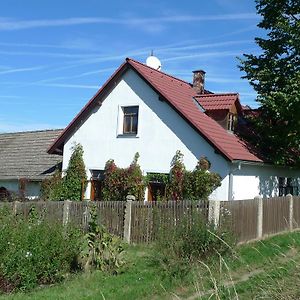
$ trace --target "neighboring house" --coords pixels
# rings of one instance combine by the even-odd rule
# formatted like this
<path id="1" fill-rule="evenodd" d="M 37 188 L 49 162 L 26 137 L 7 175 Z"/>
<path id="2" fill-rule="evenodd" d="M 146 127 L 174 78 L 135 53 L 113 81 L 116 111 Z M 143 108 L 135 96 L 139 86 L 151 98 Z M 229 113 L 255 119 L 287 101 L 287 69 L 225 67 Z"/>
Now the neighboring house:
<path id="1" fill-rule="evenodd" d="M 0 134 L 0 198 L 6 198 L 9 194 L 33 199 L 40 195 L 40 185 L 42 180 L 53 173 L 57 167 L 61 164 L 62 158 L 56 155 L 50 155 L 47 153 L 47 149 L 62 132 L 61 128 L 60 130 L 52 130 L 34 131 L 11 133 L 6 133 Z"/>
<path id="2" fill-rule="evenodd" d="M 242 116 L 243 109 L 239 100 L 239 95 L 235 93 L 221 94 L 214 94 L 204 89 L 205 71 L 195 71 L 192 84 L 169 75 L 131 59 L 127 59 L 123 63 L 78 114 L 48 150 L 49 154 L 58 154 L 63 155 L 63 171 L 67 168 L 72 146 L 76 143 L 80 143 L 84 150 L 84 159 L 90 181 L 84 198 L 93 199 L 97 198 L 97 192 L 101 187 L 101 177 L 107 160 L 114 159 L 118 166 L 125 167 L 129 165 L 135 153 L 139 152 L 140 156 L 139 163 L 144 173 L 168 173 L 170 169 L 170 163 L 177 149 L 184 153 L 184 163 L 188 169 L 193 169 L 200 157 L 205 156 L 209 159 L 212 165 L 212 170 L 220 174 L 222 178 L 222 185 L 210 197 L 218 200 L 252 198 L 258 195 L 267 196 L 284 194 L 288 192 L 297 193 L 300 180 L 300 170 L 282 167 L 277 167 L 263 161 L 263 159 L 234 134 L 234 127 L 236 123 Z M 146 193 L 146 199 L 153 199 L 152 191 L 154 187 L 150 184 L 150 188 Z"/>

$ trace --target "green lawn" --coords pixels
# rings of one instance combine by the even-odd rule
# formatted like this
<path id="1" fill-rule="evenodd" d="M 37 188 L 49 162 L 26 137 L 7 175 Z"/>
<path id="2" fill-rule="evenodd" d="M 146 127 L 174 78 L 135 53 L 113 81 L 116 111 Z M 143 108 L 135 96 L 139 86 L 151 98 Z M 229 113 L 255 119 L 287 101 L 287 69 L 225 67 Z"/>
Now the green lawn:
<path id="1" fill-rule="evenodd" d="M 30 293 L 20 293 L 13 295 L 1 295 L 0 299 L 70 299 L 74 300 L 85 299 L 195 299 L 233 299 L 238 295 L 239 299 L 300 299 L 300 231 L 277 236 L 264 241 L 248 244 L 238 247 L 235 254 L 230 258 L 216 258 L 210 262 L 193 267 L 193 271 L 185 282 L 172 282 L 167 279 L 162 280 L 159 268 L 150 263 L 148 256 L 152 249 L 148 246 L 129 246 L 126 252 L 127 267 L 122 274 L 115 276 L 110 276 L 97 272 L 90 274 L 72 275 L 63 283 L 48 287 L 42 287 Z"/>

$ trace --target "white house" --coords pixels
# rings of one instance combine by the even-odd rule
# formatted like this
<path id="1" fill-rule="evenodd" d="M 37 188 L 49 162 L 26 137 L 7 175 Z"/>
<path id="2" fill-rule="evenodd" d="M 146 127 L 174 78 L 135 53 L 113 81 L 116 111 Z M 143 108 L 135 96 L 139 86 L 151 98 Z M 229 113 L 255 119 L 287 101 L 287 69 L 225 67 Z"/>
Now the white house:
<path id="1" fill-rule="evenodd" d="M 103 170 L 107 160 L 114 159 L 117 165 L 121 167 L 128 167 L 135 153 L 139 151 L 140 157 L 139 163 L 144 173 L 169 173 L 170 163 L 176 151 L 180 150 L 184 155 L 184 163 L 188 169 L 193 169 L 201 156 L 206 156 L 212 164 L 212 170 L 220 174 L 222 178 L 222 185 L 211 195 L 211 199 L 245 199 L 252 198 L 258 195 L 267 196 L 283 194 L 289 192 L 298 193 L 300 178 L 300 170 L 275 166 L 267 163 L 234 134 L 234 123 L 242 112 L 238 94 L 214 94 L 204 89 L 204 71 L 194 71 L 194 78 L 191 84 L 131 59 L 127 59 L 99 90 L 66 128 L 49 149 L 47 153 L 63 155 L 63 171 L 67 167 L 73 143 L 80 143 L 84 150 L 84 159 L 88 175 L 93 183 L 87 188 L 85 198 L 90 199 L 95 198 L 95 180 Z"/>

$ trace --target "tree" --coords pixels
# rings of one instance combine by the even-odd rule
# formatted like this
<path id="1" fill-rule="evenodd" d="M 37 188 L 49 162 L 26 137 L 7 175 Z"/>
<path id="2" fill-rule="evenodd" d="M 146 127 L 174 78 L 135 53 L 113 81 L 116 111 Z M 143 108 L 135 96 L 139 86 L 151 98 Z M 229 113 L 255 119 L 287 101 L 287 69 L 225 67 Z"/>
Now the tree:
<path id="1" fill-rule="evenodd" d="M 82 190 L 87 179 L 87 177 L 85 169 L 85 165 L 83 159 L 83 147 L 79 144 L 75 144 L 72 150 L 72 155 L 71 155 L 65 177 L 63 179 L 63 187 L 64 185 L 63 194 L 63 199 L 75 200 L 80 201 L 81 199 Z"/>
<path id="2" fill-rule="evenodd" d="M 260 149 L 267 159 L 276 164 L 293 165 L 300 164 L 300 47 L 300 4 L 299 0 L 256 0 L 256 7 L 257 11 L 263 18 L 257 26 L 268 31 L 266 38 L 261 38 L 257 37 L 255 41 L 262 51 L 260 55 L 245 54 L 241 62 L 240 69 L 247 74 L 242 78 L 248 79 L 250 83 L 254 88 L 258 95 L 256 100 L 261 106 L 259 117 L 253 119 L 253 123 L 256 134 L 254 141 L 257 147 Z"/>

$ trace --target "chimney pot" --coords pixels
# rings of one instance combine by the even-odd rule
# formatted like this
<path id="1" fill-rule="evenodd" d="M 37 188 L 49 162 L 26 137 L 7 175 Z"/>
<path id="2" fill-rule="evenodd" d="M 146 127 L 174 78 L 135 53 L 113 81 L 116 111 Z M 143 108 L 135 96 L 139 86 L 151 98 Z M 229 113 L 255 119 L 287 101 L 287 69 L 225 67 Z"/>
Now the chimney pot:
<path id="1" fill-rule="evenodd" d="M 204 94 L 205 76 L 205 74 L 206 72 L 202 70 L 197 70 L 193 71 L 194 75 L 193 76 L 193 87 L 197 94 Z"/>

